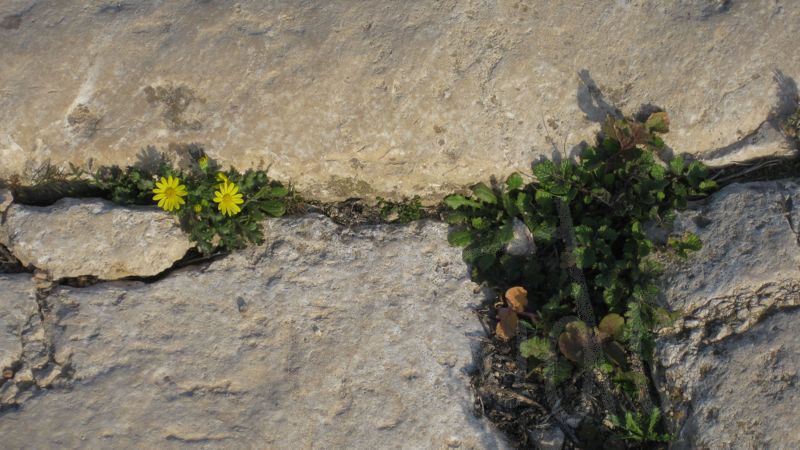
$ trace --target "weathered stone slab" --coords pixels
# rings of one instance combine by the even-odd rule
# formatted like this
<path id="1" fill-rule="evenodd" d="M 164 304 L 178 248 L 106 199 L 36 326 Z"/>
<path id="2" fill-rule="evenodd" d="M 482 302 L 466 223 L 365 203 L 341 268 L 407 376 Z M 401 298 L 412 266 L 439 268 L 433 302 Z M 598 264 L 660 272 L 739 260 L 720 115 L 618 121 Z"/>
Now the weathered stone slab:
<path id="1" fill-rule="evenodd" d="M 664 284 L 667 303 L 683 315 L 659 341 L 656 360 L 664 370 L 659 378 L 664 401 L 672 409 L 673 419 L 679 426 L 677 448 L 800 448 L 800 406 L 797 386 L 800 369 L 800 336 L 796 331 L 800 302 L 800 249 L 797 231 L 800 201 L 800 185 L 794 182 L 762 182 L 729 186 L 711 197 L 707 204 L 681 214 L 676 224 L 677 231 L 687 230 L 697 233 L 704 242 L 703 249 L 686 260 L 667 269 Z"/>
<path id="2" fill-rule="evenodd" d="M 484 332 L 472 308 L 481 299 L 460 260 L 459 250 L 447 246 L 445 224 L 423 222 L 403 227 L 383 226 L 353 230 L 340 228 L 320 215 L 266 222 L 267 243 L 200 267 L 182 269 L 155 283 L 104 283 L 84 288 L 58 287 L 47 299 L 53 324 L 54 360 L 72 368 L 70 388 L 45 390 L 0 417 L 0 434 L 8 448 L 183 448 L 189 444 L 206 448 L 315 448 L 338 449 L 417 448 L 506 449 L 503 440 L 486 423 L 475 418 L 466 370 L 472 365 L 472 344 Z"/>
<path id="3" fill-rule="evenodd" d="M 48 207 L 37 207 L 13 204 L 5 214 L 5 222 L 0 225 L 0 244 L 4 245 L 23 263 L 45 271 L 55 280 L 67 277 L 90 276 L 110 280 L 133 276 L 149 276 L 156 275 L 167 269 L 184 256 L 193 245 L 180 228 L 175 217 L 154 208 L 124 208 L 102 199 L 79 199 L 65 198 Z"/>
<path id="4" fill-rule="evenodd" d="M 800 65 L 796 36 L 800 34 L 800 3 L 753 0 L 550 1 L 533 0 L 409 2 L 344 0 L 301 2 L 292 0 L 227 2 L 187 0 L 114 2 L 103 0 L 61 1 L 7 0 L 0 4 L 0 161 L 0 178 L 21 175 L 48 158 L 57 163 L 131 164 L 151 153 L 146 146 L 175 153 L 180 144 L 197 143 L 224 164 L 244 168 L 262 164 L 277 178 L 293 182 L 302 192 L 326 201 L 357 196 L 419 194 L 436 198 L 465 183 L 526 168 L 534 158 L 593 139 L 599 122 L 616 105 L 626 114 L 635 114 L 642 105 L 655 104 L 671 113 L 673 129 L 667 141 L 678 152 L 691 151 L 715 164 L 793 151 L 774 125 L 794 108 Z"/>
<path id="5" fill-rule="evenodd" d="M 48 343 L 35 296 L 33 277 L 28 274 L 0 274 L 0 411 L 17 406 L 31 396 L 34 389 L 52 387 L 62 373 L 62 367 L 50 361 Z"/>

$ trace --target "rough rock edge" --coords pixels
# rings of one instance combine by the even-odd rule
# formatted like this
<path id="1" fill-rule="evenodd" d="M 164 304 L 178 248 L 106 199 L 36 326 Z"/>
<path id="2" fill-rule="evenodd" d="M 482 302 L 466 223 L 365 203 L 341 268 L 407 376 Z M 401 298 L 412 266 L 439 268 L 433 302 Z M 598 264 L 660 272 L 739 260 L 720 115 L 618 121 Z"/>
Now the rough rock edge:
<path id="1" fill-rule="evenodd" d="M 12 256 L 31 272 L 46 274 L 49 279 L 59 282 L 68 282 L 76 280 L 78 285 L 93 284 L 100 281 L 112 281 L 122 279 L 159 278 L 173 270 L 178 263 L 187 257 L 189 251 L 195 248 L 195 244 L 189 240 L 188 234 L 183 231 L 177 224 L 175 219 L 175 232 L 187 242 L 186 249 L 182 256 L 172 261 L 171 265 L 155 273 L 133 273 L 129 276 L 113 278 L 103 278 L 94 273 L 77 274 L 69 276 L 52 277 L 51 272 L 45 268 L 37 266 L 34 260 L 30 260 L 16 251 L 12 238 L 14 233 L 7 221 L 7 215 L 11 213 L 13 205 L 22 208 L 41 208 L 14 203 L 9 201 L 8 210 L 0 216 L 0 245 L 4 246 Z M 86 204 L 92 201 L 99 201 L 108 211 L 119 210 L 127 210 L 131 215 L 141 211 L 150 212 L 161 212 L 126 207 L 107 200 L 94 198 L 76 198 L 66 197 L 45 208 L 53 208 L 61 202 L 77 205 Z M 4 191 L 0 190 L 0 200 Z M 156 241 L 152 245 L 159 245 Z"/>
<path id="2" fill-rule="evenodd" d="M 35 297 L 28 300 L 36 303 L 37 312 L 29 316 L 21 330 L 20 337 L 22 351 L 18 358 L 12 362 L 10 367 L 1 369 L 12 369 L 13 377 L 9 379 L 0 376 L 0 415 L 6 410 L 18 408 L 23 402 L 45 389 L 67 386 L 72 375 L 72 369 L 69 359 L 57 362 L 55 347 L 52 337 L 52 327 L 56 325 L 49 312 L 50 307 L 46 299 L 54 285 L 40 274 L 36 274 L 28 280 L 35 286 Z"/>
<path id="3" fill-rule="evenodd" d="M 680 438 L 688 423 L 688 415 L 695 392 L 688 392 L 688 386 L 694 385 L 701 376 L 701 367 L 696 367 L 700 361 L 699 354 L 701 348 L 709 344 L 717 345 L 733 337 L 742 335 L 773 313 L 800 307 L 800 279 L 780 279 L 752 288 L 736 290 L 730 294 L 709 298 L 707 302 L 691 310 L 682 310 L 682 316 L 670 326 L 659 330 L 656 354 L 657 361 L 653 368 L 653 377 L 662 400 L 662 406 L 670 406 L 664 414 Z M 783 203 L 782 207 L 787 226 L 796 237 L 798 246 L 800 246 L 800 231 L 797 224 L 792 200 L 794 192 L 779 180 L 774 182 L 779 189 Z M 667 377 L 667 367 L 683 366 L 691 378 L 678 378 L 674 372 Z M 688 294 L 678 298 L 677 304 L 686 304 Z"/>

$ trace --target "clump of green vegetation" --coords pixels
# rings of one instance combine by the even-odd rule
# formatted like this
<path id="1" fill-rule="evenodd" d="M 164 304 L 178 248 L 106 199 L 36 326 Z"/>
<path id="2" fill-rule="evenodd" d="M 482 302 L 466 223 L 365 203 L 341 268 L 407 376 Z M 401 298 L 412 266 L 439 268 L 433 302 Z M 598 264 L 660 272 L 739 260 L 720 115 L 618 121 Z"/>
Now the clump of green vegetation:
<path id="1" fill-rule="evenodd" d="M 421 219 L 423 215 L 423 207 L 419 196 L 415 196 L 410 199 L 406 198 L 402 201 L 396 202 L 387 200 L 381 197 L 377 197 L 377 207 L 380 211 L 380 217 L 384 220 L 390 222 L 409 223 Z"/>
<path id="2" fill-rule="evenodd" d="M 787 119 L 784 129 L 786 134 L 796 139 L 800 140 L 800 107 L 798 110 Z"/>
<path id="3" fill-rule="evenodd" d="M 242 248 L 251 243 L 263 243 L 263 234 L 260 222 L 267 217 L 278 217 L 285 214 L 287 201 L 292 194 L 289 188 L 274 180 L 270 180 L 265 171 L 250 169 L 243 173 L 232 168 L 225 171 L 217 170 L 207 156 L 201 155 L 196 161 L 196 166 L 186 170 L 177 169 L 163 159 L 155 169 L 129 167 L 123 170 L 117 167 L 102 168 L 91 175 L 91 183 L 103 191 L 111 201 L 125 205 L 157 204 L 165 210 L 178 216 L 182 227 L 204 255 L 220 250 L 230 250 Z"/>
<path id="4" fill-rule="evenodd" d="M 673 315 L 656 304 L 657 289 L 653 281 L 659 267 L 647 256 L 657 250 L 669 250 L 681 256 L 702 246 L 698 237 L 690 234 L 670 238 L 668 246 L 658 246 L 645 234 L 647 224 L 668 228 L 676 210 L 684 208 L 690 199 L 703 197 L 716 188 L 704 164 L 679 157 L 663 162 L 656 157 L 666 147 L 660 135 L 668 131 L 669 121 L 665 112 L 653 113 L 645 122 L 608 118 L 597 146 L 586 148 L 577 162 L 544 160 L 533 165 L 533 179 L 526 183 L 522 175 L 514 173 L 503 183 L 475 184 L 468 195 L 455 194 L 445 198 L 446 219 L 453 227 L 448 238 L 451 245 L 464 247 L 463 258 L 471 268 L 472 279 L 498 289 L 517 288 L 526 291 L 526 302 L 512 301 L 506 293 L 507 307 L 498 308 L 498 338 L 507 340 L 515 336 L 519 325 L 529 337 L 518 345 L 520 353 L 532 369 L 526 375 L 534 381 L 558 385 L 569 379 L 579 383 L 579 374 L 600 374 L 614 400 L 605 404 L 605 419 L 627 410 L 624 429 L 643 440 L 660 440 L 664 435 L 656 433 L 660 416 L 651 415 L 648 384 L 643 365 L 651 362 L 655 328 L 672 320 Z M 506 245 L 513 240 L 515 220 L 525 223 L 535 242 L 535 254 L 513 255 L 506 252 Z M 657 423 L 638 429 L 637 414 L 646 414 Z M 603 318 L 599 326 L 593 323 L 594 316 Z M 612 434 L 605 420 L 607 436 Z"/>
<path id="5" fill-rule="evenodd" d="M 646 423 L 642 414 L 625 411 L 624 416 L 624 421 L 620 420 L 617 416 L 613 415 L 610 418 L 611 423 L 615 430 L 615 433 L 618 439 L 636 442 L 671 442 L 672 436 L 666 433 L 658 433 L 656 429 L 659 423 L 661 416 L 661 411 L 657 408 L 652 408 L 648 417 Z"/>

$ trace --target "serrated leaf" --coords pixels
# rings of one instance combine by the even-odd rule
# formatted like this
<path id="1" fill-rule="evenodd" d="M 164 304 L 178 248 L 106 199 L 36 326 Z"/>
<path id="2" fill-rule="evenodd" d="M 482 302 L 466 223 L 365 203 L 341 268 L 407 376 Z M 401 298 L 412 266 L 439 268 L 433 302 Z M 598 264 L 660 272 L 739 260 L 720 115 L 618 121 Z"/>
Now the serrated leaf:
<path id="1" fill-rule="evenodd" d="M 523 178 L 519 173 L 515 172 L 508 177 L 506 181 L 506 185 L 509 191 L 513 190 L 518 189 L 523 186 Z"/>
<path id="2" fill-rule="evenodd" d="M 672 159 L 669 163 L 670 171 L 675 175 L 680 175 L 684 172 L 685 163 L 682 157 L 679 156 Z"/>
<path id="3" fill-rule="evenodd" d="M 478 199 L 484 203 L 493 204 L 497 204 L 497 198 L 490 187 L 483 183 L 477 183 L 470 188 Z"/>
<path id="4" fill-rule="evenodd" d="M 452 209 L 457 209 L 463 206 L 474 208 L 480 208 L 481 204 L 474 200 L 467 198 L 462 195 L 458 194 L 455 194 L 445 197 L 444 201 L 445 205 Z"/>
<path id="5" fill-rule="evenodd" d="M 509 221 L 501 226 L 497 231 L 496 238 L 499 244 L 506 244 L 513 239 L 513 222 Z"/>
<path id="6" fill-rule="evenodd" d="M 490 224 L 489 223 L 489 222 L 486 218 L 482 217 L 473 217 L 470 222 L 473 228 L 477 230 L 484 230 L 488 228 Z"/>

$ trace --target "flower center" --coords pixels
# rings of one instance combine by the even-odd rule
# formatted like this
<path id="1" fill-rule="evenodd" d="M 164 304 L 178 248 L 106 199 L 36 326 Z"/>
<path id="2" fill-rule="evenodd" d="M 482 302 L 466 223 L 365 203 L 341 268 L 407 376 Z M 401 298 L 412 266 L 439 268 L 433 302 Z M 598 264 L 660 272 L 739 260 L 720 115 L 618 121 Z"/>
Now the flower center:
<path id="1" fill-rule="evenodd" d="M 232 203 L 232 196 L 229 194 L 224 194 L 222 200 L 225 203 Z"/>
<path id="2" fill-rule="evenodd" d="M 175 189 L 171 187 L 168 187 L 164 192 L 165 197 L 168 198 L 172 198 L 176 196 L 175 191 Z"/>

